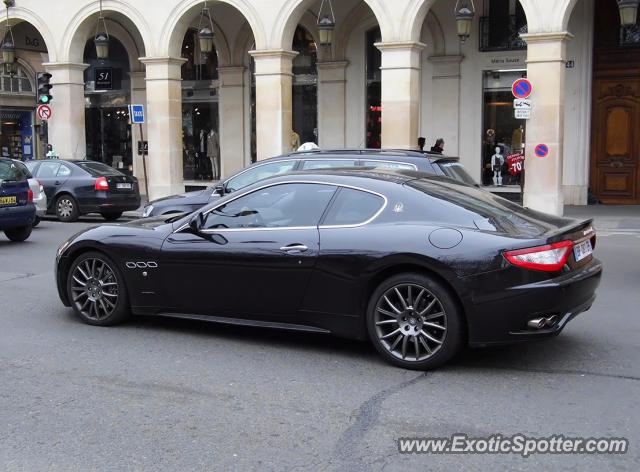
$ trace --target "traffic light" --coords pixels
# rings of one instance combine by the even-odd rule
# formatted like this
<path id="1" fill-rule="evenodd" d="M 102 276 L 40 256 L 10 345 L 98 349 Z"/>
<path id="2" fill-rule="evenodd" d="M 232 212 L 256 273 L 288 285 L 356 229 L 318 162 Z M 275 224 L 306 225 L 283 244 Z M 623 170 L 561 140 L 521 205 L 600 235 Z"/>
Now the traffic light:
<path id="1" fill-rule="evenodd" d="M 50 92 L 53 86 L 50 84 L 50 80 L 53 76 L 49 73 L 46 72 L 42 73 L 37 73 L 37 95 L 36 99 L 38 104 L 49 104 L 53 98 Z"/>

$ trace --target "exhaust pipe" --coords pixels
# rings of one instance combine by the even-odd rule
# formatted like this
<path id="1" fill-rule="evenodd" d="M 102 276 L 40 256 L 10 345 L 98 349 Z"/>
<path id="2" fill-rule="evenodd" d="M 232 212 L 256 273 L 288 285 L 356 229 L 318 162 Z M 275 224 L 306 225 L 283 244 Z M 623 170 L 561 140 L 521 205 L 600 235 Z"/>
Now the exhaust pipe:
<path id="1" fill-rule="evenodd" d="M 527 324 L 529 328 L 537 329 L 541 329 L 545 327 L 552 327 L 557 323 L 558 319 L 557 315 L 553 315 L 546 318 L 542 317 L 529 320 Z"/>
<path id="2" fill-rule="evenodd" d="M 527 324 L 528 327 L 535 329 L 542 329 L 546 324 L 546 318 L 534 318 L 536 319 L 529 320 Z"/>

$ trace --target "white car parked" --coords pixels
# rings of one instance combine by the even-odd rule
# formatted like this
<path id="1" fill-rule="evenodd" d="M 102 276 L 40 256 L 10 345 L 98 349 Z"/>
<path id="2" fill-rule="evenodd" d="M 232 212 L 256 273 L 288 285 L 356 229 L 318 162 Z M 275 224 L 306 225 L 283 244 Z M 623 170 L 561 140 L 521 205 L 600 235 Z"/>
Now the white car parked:
<path id="1" fill-rule="evenodd" d="M 34 178 L 25 164 L 21 161 L 17 160 L 12 161 L 27 175 L 30 188 L 33 193 L 33 202 L 36 207 L 36 217 L 33 224 L 34 227 L 40 223 L 41 219 L 47 212 L 47 198 L 42 184 L 38 180 Z"/>

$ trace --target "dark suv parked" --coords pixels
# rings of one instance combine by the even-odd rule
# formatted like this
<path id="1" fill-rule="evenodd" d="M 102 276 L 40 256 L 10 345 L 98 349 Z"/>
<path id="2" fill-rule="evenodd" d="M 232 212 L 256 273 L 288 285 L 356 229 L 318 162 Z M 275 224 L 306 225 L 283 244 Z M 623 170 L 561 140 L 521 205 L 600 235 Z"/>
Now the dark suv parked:
<path id="1" fill-rule="evenodd" d="M 214 186 L 205 189 L 167 197 L 150 202 L 145 208 L 142 216 L 146 217 L 194 211 L 222 195 L 234 192 L 265 178 L 293 171 L 318 169 L 351 167 L 414 170 L 447 177 L 473 185 L 477 185 L 461 164 L 457 158 L 415 151 L 384 149 L 343 149 L 341 150 L 315 150 L 300 152 L 295 152 L 255 163 Z"/>
<path id="2" fill-rule="evenodd" d="M 11 241 L 21 242 L 25 240 L 30 236 L 35 218 L 36 213 L 36 209 L 33 203 L 33 194 L 29 186 L 27 175 L 13 162 L 10 159 L 0 158 L 0 228 Z"/>

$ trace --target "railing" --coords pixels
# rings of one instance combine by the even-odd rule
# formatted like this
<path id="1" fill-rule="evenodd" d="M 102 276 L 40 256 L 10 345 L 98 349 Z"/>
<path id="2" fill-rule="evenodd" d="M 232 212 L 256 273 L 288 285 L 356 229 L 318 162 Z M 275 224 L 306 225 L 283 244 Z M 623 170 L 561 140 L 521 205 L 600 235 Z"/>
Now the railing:
<path id="1" fill-rule="evenodd" d="M 515 15 L 510 15 L 508 24 L 499 24 L 502 30 L 501 34 L 497 34 L 493 28 L 498 26 L 492 23 L 492 18 L 487 16 L 480 18 L 480 51 L 484 52 L 495 51 L 501 51 L 522 50 L 526 49 L 526 44 L 519 36 L 527 32 L 527 24 L 518 24 Z"/>

